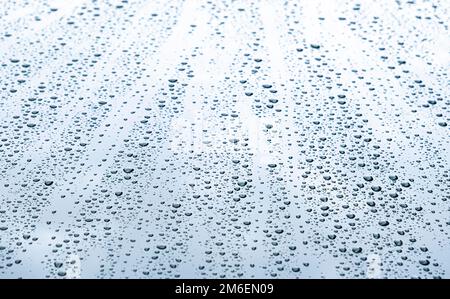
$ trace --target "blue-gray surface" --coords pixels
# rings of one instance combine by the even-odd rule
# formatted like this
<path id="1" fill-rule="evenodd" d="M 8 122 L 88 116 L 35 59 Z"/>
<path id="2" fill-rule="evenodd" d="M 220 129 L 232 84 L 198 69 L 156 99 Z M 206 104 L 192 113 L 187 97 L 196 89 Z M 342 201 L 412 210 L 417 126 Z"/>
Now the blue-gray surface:
<path id="1" fill-rule="evenodd" d="M 365 278 L 450 277 L 449 112 L 450 68 L 450 1 L 263 1 L 130 1 L 3 1 L 0 10 L 0 278 L 15 278 L 204 277 L 283 278 L 358 277 Z"/>

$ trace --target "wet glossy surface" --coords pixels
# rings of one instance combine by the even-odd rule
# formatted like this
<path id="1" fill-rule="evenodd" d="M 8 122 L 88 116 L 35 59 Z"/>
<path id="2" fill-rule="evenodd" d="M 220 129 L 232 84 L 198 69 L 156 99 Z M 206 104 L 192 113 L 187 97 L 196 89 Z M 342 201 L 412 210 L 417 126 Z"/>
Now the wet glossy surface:
<path id="1" fill-rule="evenodd" d="M 310 278 L 369 277 L 373 278 L 450 277 L 449 133 L 450 53 L 449 25 L 450 1 L 178 1 L 76 1 L 3 1 L 0 10 L 0 75 L 0 278 L 88 278 L 241 277 Z"/>

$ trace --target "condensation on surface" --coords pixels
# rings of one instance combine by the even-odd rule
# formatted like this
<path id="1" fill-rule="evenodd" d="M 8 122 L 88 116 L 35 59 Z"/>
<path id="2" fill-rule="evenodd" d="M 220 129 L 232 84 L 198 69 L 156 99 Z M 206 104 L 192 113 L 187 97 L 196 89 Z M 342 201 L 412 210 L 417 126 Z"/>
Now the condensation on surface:
<path id="1" fill-rule="evenodd" d="M 203 1 L 145 1 L 2 1 L 0 11 L 0 278 L 408 278 L 450 278 L 449 113 L 450 76 L 449 1 L 344 1 Z"/>

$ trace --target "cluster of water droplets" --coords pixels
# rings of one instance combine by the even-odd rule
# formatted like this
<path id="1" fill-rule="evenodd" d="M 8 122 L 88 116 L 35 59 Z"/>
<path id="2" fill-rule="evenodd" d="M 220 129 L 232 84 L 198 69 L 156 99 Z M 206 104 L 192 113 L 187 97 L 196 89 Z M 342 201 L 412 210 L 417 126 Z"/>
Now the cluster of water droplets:
<path id="1" fill-rule="evenodd" d="M 0 10 L 0 243 L 0 277 L 79 278 L 144 277 L 153 278 L 293 278 L 348 277 L 365 278 L 448 277 L 450 271 L 449 140 L 449 80 L 450 52 L 449 29 L 450 4 L 446 1 L 249 1 L 117 1 L 8 1 Z"/>

